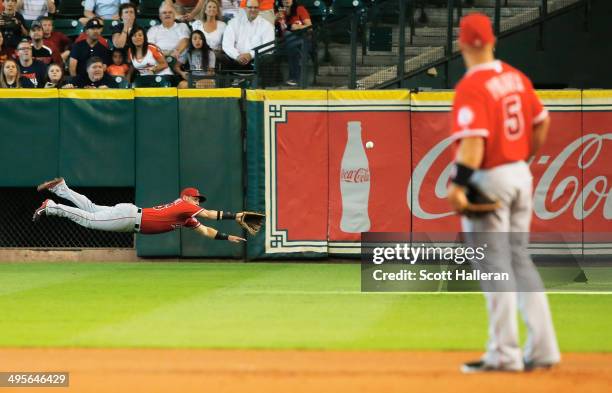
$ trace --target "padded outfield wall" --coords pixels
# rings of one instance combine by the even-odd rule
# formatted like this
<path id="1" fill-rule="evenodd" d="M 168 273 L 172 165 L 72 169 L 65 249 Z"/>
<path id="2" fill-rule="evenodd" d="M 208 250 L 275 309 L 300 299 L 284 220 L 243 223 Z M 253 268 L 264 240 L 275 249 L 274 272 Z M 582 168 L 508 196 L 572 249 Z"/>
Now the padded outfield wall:
<path id="1" fill-rule="evenodd" d="M 402 91 L 317 91 L 297 92 L 247 91 L 248 125 L 248 208 L 267 212 L 266 228 L 257 241 L 248 243 L 247 252 L 249 259 L 276 258 L 324 257 L 359 253 L 360 234 L 343 232 L 340 223 L 343 207 L 340 182 L 341 163 L 347 140 L 348 122 L 359 121 L 362 128 L 362 145 L 372 141 L 374 147 L 365 150 L 368 162 L 370 188 L 368 210 L 371 232 L 453 232 L 461 230 L 458 216 L 452 213 L 445 199 L 450 170 L 452 141 L 449 135 L 452 92 L 429 92 L 413 93 Z M 551 114 L 552 126 L 547 143 L 530 163 L 534 178 L 534 211 L 532 231 L 544 238 L 559 234 L 572 234 L 571 245 L 545 242 L 533 247 L 535 253 L 550 254 L 569 252 L 574 255 L 609 255 L 612 251 L 612 181 L 612 92 L 600 90 L 564 90 L 538 92 Z"/>
<path id="2" fill-rule="evenodd" d="M 209 198 L 205 206 L 214 209 L 266 211 L 266 228 L 244 247 L 203 240 L 188 230 L 153 236 L 137 236 L 136 246 L 139 256 L 225 257 L 254 259 L 281 258 L 317 258 L 358 253 L 360 234 L 344 232 L 341 227 L 342 199 L 340 187 L 341 163 L 347 141 L 347 125 L 350 120 L 362 123 L 362 144 L 372 140 L 374 147 L 366 150 L 370 184 L 368 211 L 372 231 L 399 232 L 449 232 L 459 230 L 458 218 L 450 212 L 444 197 L 450 162 L 449 114 L 452 92 L 366 91 L 245 91 L 234 89 L 198 90 L 154 89 L 114 90 L 0 90 L 0 187 L 30 187 L 55 176 L 64 176 L 71 185 L 87 187 L 134 187 L 138 206 L 151 206 L 174 200 L 182 187 L 192 185 L 200 188 Z M 612 92 L 603 90 L 539 92 L 554 120 L 548 143 L 531 163 L 535 188 L 534 233 L 562 232 L 580 235 L 572 250 L 578 254 L 612 254 L 612 237 L 608 236 L 612 214 L 611 178 Z M 211 225 L 229 233 L 237 230 L 235 223 L 214 221 Z M 8 223 L 2 222 L 0 230 L 8 230 Z"/>

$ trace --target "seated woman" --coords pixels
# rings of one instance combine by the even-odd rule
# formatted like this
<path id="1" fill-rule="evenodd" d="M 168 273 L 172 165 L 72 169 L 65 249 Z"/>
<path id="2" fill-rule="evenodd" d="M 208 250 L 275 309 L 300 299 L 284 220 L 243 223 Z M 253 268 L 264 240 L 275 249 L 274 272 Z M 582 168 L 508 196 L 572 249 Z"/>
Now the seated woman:
<path id="1" fill-rule="evenodd" d="M 141 75 L 174 75 L 168 64 L 162 52 L 157 46 L 148 43 L 144 28 L 137 26 L 132 29 L 129 40 L 128 60 L 136 71 Z"/>
<path id="2" fill-rule="evenodd" d="M 51 63 L 47 70 L 45 83 L 44 88 L 72 88 L 73 86 L 72 84 L 67 82 L 65 76 L 64 71 L 62 67 L 56 63 Z"/>
<path id="3" fill-rule="evenodd" d="M 305 7 L 298 5 L 292 0 L 282 0 L 283 6 L 277 9 L 275 26 L 279 36 L 285 39 L 285 45 L 289 66 L 289 78 L 286 82 L 287 85 L 296 86 L 301 74 L 300 66 L 302 49 L 303 38 L 292 34 L 298 31 L 307 28 L 312 25 L 311 19 L 309 14 Z M 310 53 L 310 40 L 308 37 L 305 42 L 306 46 L 304 53 Z"/>
<path id="4" fill-rule="evenodd" d="M 174 68 L 175 72 L 184 79 L 179 83 L 178 88 L 188 88 L 188 71 L 193 75 L 214 75 L 215 54 L 208 45 L 203 33 L 199 30 L 195 30 L 191 33 L 190 40 L 190 45 L 180 56 Z M 214 88 L 214 81 L 210 79 L 201 79 L 196 82 L 196 88 Z"/>
<path id="5" fill-rule="evenodd" d="M 222 54 L 222 41 L 226 26 L 225 22 L 222 21 L 221 8 L 217 0 L 206 0 L 204 7 L 204 18 L 193 23 L 192 27 L 194 31 L 198 30 L 204 33 L 205 38 L 208 45 L 215 53 L 216 57 Z"/>
<path id="6" fill-rule="evenodd" d="M 26 78 L 20 77 L 20 69 L 18 64 L 15 60 L 11 59 L 7 59 L 1 64 L 0 73 L 0 88 L 14 88 L 31 87 L 29 86 L 22 86 L 26 83 L 23 82 L 30 82 Z"/>

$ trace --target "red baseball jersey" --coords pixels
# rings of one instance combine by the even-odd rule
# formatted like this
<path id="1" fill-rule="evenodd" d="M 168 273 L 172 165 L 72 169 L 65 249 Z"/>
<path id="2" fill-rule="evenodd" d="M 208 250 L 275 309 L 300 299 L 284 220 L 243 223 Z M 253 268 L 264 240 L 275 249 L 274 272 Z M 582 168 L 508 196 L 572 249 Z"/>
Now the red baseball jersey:
<path id="1" fill-rule="evenodd" d="M 165 205 L 156 206 L 151 208 L 144 208 L 142 212 L 142 218 L 140 232 L 144 234 L 157 234 L 171 231 L 182 226 L 191 228 L 195 228 L 201 225 L 198 220 L 193 217 L 205 209 L 189 203 L 181 199 L 177 199 L 173 202 Z"/>
<path id="2" fill-rule="evenodd" d="M 548 114 L 534 90 L 531 81 L 520 71 L 501 61 L 497 60 L 491 63 L 481 64 L 471 68 L 457 85 L 452 114 L 453 118 L 452 135 L 458 139 L 465 137 L 479 136 L 485 138 L 485 150 L 481 169 L 487 169 L 508 163 L 527 159 L 531 148 L 533 125 L 545 120 Z"/>

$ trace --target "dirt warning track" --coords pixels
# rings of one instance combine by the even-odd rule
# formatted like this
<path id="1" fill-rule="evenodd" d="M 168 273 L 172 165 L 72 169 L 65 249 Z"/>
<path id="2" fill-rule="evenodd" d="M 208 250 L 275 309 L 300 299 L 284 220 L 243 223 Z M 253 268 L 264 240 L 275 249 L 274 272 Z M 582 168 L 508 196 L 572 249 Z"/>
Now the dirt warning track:
<path id="1" fill-rule="evenodd" d="M 0 349 L 0 371 L 70 371 L 70 388 L 0 388 L 0 392 L 128 392 L 132 393 L 177 392 L 290 392 L 294 393 L 307 392 L 467 392 L 471 393 L 510 392 L 605 392 L 612 383 L 612 354 L 563 354 L 563 364 L 551 370 L 526 373 L 493 373 L 474 375 L 461 375 L 458 367 L 464 361 L 478 358 L 479 353 L 451 352 L 316 351 L 216 350 L 102 349 Z"/>

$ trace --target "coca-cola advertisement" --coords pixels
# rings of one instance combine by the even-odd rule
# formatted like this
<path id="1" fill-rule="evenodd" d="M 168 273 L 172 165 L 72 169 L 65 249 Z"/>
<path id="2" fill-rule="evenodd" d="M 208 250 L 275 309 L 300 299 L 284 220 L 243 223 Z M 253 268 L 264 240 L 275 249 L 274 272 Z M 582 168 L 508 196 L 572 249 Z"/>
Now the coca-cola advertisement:
<path id="1" fill-rule="evenodd" d="M 270 204 L 266 251 L 286 253 L 308 251 L 327 253 L 358 253 L 361 232 L 448 232 L 460 230 L 459 217 L 453 213 L 446 199 L 446 191 L 453 158 L 453 141 L 449 136 L 450 118 L 448 93 L 440 93 L 442 100 L 422 104 L 413 93 L 412 108 L 381 110 L 374 106 L 357 110 L 335 110 L 331 105 L 326 111 L 314 106 L 312 110 L 286 111 L 282 120 L 271 125 L 270 163 L 268 170 Z M 609 231 L 612 215 L 611 166 L 608 159 L 612 156 L 612 110 L 582 111 L 580 106 L 568 107 L 561 99 L 545 101 L 551 114 L 552 124 L 546 145 L 529 161 L 534 186 L 532 228 L 534 234 L 571 233 L 581 235 L 586 243 L 590 238 L 599 243 L 611 242 L 602 232 Z"/>

